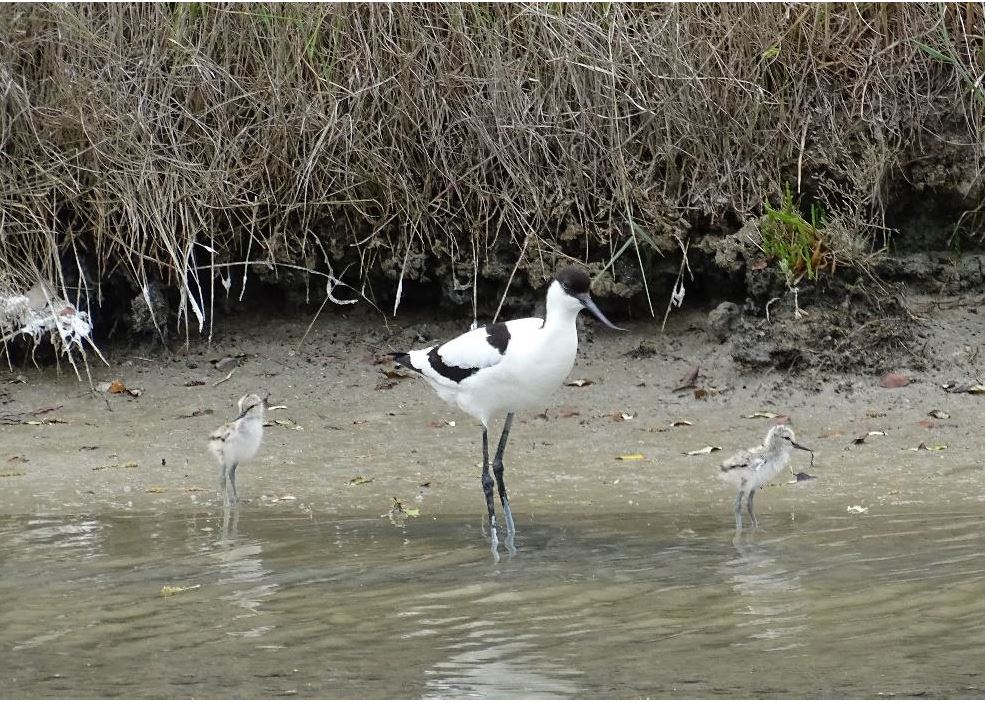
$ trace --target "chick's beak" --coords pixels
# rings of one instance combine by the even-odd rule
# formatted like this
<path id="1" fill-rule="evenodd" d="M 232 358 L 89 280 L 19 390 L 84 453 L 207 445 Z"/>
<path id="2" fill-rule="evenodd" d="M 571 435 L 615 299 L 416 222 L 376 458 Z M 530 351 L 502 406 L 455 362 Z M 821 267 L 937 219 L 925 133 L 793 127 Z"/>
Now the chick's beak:
<path id="1" fill-rule="evenodd" d="M 813 449 L 811 449 L 794 441 L 792 441 L 792 446 L 795 448 L 813 453 Z"/>
<path id="2" fill-rule="evenodd" d="M 617 326 L 610 322 L 605 316 L 592 299 L 589 293 L 583 293 L 577 296 L 577 297 L 584 307 L 590 311 L 594 316 L 606 326 L 614 330 L 623 331 L 628 331 L 625 329 Z"/>

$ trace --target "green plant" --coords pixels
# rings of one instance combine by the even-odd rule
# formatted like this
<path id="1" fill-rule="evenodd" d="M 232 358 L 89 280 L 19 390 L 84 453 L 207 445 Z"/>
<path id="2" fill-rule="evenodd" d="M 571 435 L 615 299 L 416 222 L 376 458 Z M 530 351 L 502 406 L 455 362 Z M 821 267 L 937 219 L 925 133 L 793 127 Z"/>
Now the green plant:
<path id="1" fill-rule="evenodd" d="M 795 284 L 806 275 L 811 280 L 816 279 L 820 268 L 830 266 L 834 273 L 836 261 L 829 250 L 824 232 L 825 220 L 823 207 L 816 203 L 810 203 L 810 222 L 801 213 L 800 203 L 795 204 L 789 185 L 785 191 L 779 208 L 773 208 L 767 200 L 764 205 L 765 217 L 761 229 L 763 251 L 770 257 L 776 259 L 787 277 L 789 284 Z"/>

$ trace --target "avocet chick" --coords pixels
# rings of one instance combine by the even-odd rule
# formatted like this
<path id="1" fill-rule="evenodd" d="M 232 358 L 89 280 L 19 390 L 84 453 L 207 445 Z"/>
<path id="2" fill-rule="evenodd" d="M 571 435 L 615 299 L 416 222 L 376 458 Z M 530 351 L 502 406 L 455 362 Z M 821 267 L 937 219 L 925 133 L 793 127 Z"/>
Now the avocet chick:
<path id="1" fill-rule="evenodd" d="M 721 463 L 721 478 L 727 482 L 736 486 L 739 490 L 734 503 L 735 524 L 737 530 L 742 529 L 742 505 L 743 495 L 747 496 L 747 508 L 754 527 L 760 526 L 753 509 L 753 501 L 756 490 L 777 476 L 789 463 L 792 447 L 811 452 L 809 448 L 797 443 L 793 429 L 786 425 L 773 426 L 767 433 L 763 445 L 739 452 Z"/>
<path id="2" fill-rule="evenodd" d="M 246 394 L 238 401 L 239 415 L 235 420 L 220 427 L 210 435 L 209 448 L 219 461 L 220 465 L 219 491 L 224 495 L 224 504 L 228 506 L 235 505 L 238 501 L 236 486 L 236 471 L 239 463 L 252 459 L 257 453 L 262 442 L 266 400 L 255 394 Z M 232 493 L 227 490 L 227 474 Z"/>

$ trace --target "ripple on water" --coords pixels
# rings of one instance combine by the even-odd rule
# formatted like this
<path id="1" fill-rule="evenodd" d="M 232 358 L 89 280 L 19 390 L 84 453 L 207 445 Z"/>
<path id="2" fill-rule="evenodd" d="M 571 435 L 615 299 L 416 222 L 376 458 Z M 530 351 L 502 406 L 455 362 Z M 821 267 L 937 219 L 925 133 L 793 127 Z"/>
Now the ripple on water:
<path id="1" fill-rule="evenodd" d="M 475 517 L 415 520 L 399 530 L 384 520 L 319 520 L 245 510 L 230 514 L 0 518 L 0 594 L 5 604 L 0 636 L 7 671 L 0 673 L 10 696 L 141 696 L 475 697 L 738 696 L 790 697 L 908 695 L 981 698 L 983 685 L 983 515 L 908 513 L 815 521 L 810 527 L 780 522 L 738 538 L 702 517 L 675 516 L 673 530 L 664 515 L 563 520 L 551 514 L 520 530 L 517 555 L 492 562 Z M 200 587 L 162 598 L 163 585 Z"/>

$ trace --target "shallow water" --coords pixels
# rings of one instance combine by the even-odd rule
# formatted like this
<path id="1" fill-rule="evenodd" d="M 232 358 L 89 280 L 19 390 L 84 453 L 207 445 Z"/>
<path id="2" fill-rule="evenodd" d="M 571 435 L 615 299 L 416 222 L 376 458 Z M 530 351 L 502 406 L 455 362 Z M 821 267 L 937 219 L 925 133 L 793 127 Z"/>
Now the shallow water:
<path id="1" fill-rule="evenodd" d="M 761 530 L 738 539 L 704 514 L 566 518 L 544 513 L 518 526 L 517 554 L 492 561 L 477 517 L 413 518 L 401 529 L 386 519 L 323 521 L 244 507 L 224 522 L 222 513 L 0 518 L 0 677 L 4 697 L 865 697 L 885 696 L 982 697 L 984 685 L 983 514 L 903 512 L 882 517 L 848 516 L 796 524 L 774 517 Z M 172 596 L 161 596 L 162 586 L 200 586 Z"/>

